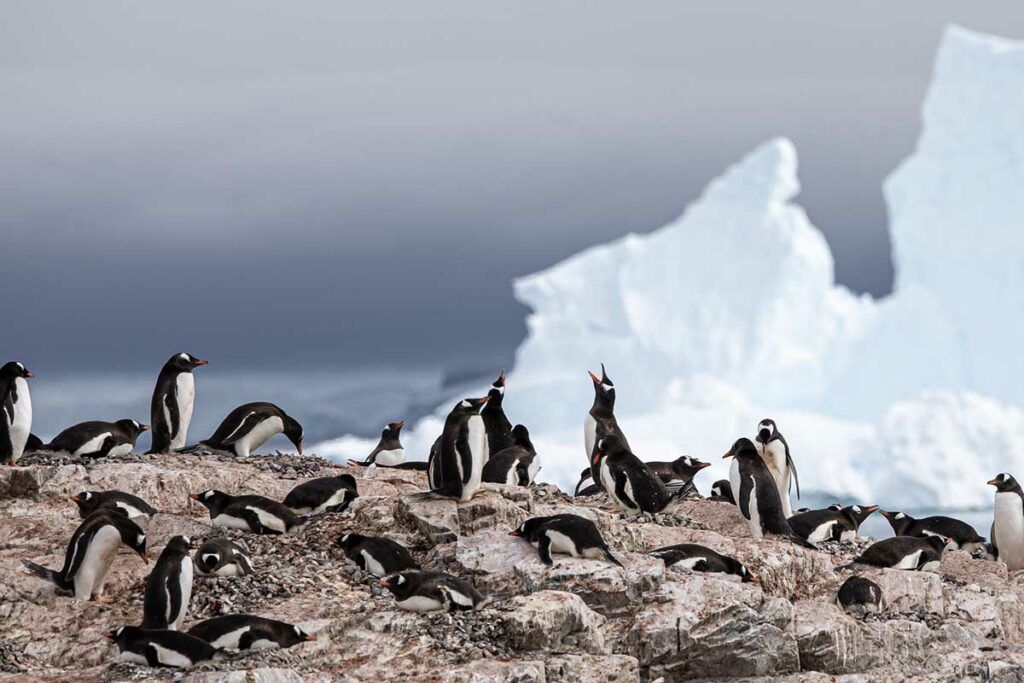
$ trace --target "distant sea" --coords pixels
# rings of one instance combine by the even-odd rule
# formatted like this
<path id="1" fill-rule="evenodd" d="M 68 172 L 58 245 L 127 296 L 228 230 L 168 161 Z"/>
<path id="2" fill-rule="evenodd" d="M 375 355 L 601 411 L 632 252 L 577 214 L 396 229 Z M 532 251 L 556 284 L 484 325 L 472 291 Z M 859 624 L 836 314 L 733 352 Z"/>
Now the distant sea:
<path id="1" fill-rule="evenodd" d="M 219 370 L 213 365 L 196 370 L 197 400 L 189 437 L 190 444 L 210 435 L 225 415 L 240 404 L 255 401 L 275 402 L 304 425 L 307 454 L 316 443 L 348 434 L 374 438 L 386 422 L 402 420 L 412 423 L 435 410 L 444 401 L 473 386 L 476 391 L 494 378 L 489 374 L 471 370 L 452 372 L 436 368 L 344 369 L 268 371 Z M 148 423 L 150 401 L 158 368 L 151 373 L 108 373 L 101 375 L 39 375 L 31 384 L 34 410 L 33 431 L 46 441 L 71 424 L 87 420 L 111 420 L 133 418 Z M 940 514 L 959 518 L 975 527 L 982 536 L 988 536 L 992 519 L 992 509 L 970 510 L 906 509 L 914 518 Z M 862 532 L 878 539 L 892 534 L 886 520 L 876 512 L 863 525 Z M 794 507 L 823 507 L 835 501 L 824 495 L 806 493 L 803 501 L 794 501 Z M 290 450 L 292 445 L 280 435 L 266 444 L 260 451 Z M 138 450 L 149 449 L 149 435 L 141 436 Z M 711 483 L 698 480 L 699 488 L 706 493 Z M 426 454 L 410 454 L 411 459 L 425 459 Z"/>

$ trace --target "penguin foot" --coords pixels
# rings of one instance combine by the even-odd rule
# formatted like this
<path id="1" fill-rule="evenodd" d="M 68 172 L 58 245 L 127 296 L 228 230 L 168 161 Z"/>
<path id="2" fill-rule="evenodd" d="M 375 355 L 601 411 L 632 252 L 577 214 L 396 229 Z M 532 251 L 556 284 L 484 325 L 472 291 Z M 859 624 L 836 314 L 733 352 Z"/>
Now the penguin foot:
<path id="1" fill-rule="evenodd" d="M 90 601 L 100 604 L 111 604 L 114 600 L 112 596 L 100 595 L 93 595 L 90 599 Z"/>

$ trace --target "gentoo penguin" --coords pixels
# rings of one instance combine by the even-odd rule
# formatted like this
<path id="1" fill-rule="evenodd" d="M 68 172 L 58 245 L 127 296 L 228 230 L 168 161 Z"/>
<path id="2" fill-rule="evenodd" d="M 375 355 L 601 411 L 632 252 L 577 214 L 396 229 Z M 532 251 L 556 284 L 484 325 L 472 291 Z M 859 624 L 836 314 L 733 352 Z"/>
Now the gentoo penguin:
<path id="1" fill-rule="evenodd" d="M 700 461 L 690 456 L 685 455 L 673 461 L 650 461 L 646 463 L 659 477 L 670 492 L 686 487 L 696 489 L 692 485 L 692 481 L 695 475 L 702 469 L 710 466 L 710 463 Z"/>
<path id="2" fill-rule="evenodd" d="M 296 515 L 281 503 L 259 495 L 232 496 L 217 490 L 209 490 L 196 494 L 192 494 L 190 498 L 206 506 L 214 526 L 241 530 L 264 534 L 285 534 L 302 527 L 307 521 L 306 517 Z"/>
<path id="3" fill-rule="evenodd" d="M 178 449 L 179 452 L 196 453 L 206 450 L 214 452 L 234 454 L 239 457 L 247 457 L 272 437 L 282 432 L 295 446 L 298 454 L 302 454 L 303 429 L 299 422 L 285 413 L 280 407 L 268 402 L 254 402 L 241 405 L 232 410 L 220 424 L 212 436 L 193 446 Z"/>
<path id="4" fill-rule="evenodd" d="M 711 489 L 711 494 L 709 499 L 714 501 L 727 502 L 735 505 L 736 503 L 730 481 L 726 480 L 718 480 L 713 485 Z"/>
<path id="5" fill-rule="evenodd" d="M 994 503 L 994 519 L 991 529 L 990 541 L 997 557 L 1006 564 L 1009 571 L 1024 569 L 1024 492 L 1014 477 L 1006 473 L 1001 473 L 987 483 L 996 487 Z"/>
<path id="6" fill-rule="evenodd" d="M 734 458 L 730 472 L 731 487 L 736 497 L 741 514 L 747 519 L 753 538 L 760 538 L 769 535 L 785 537 L 800 545 L 811 548 L 816 547 L 796 534 L 790 526 L 783 512 L 783 508 L 778 489 L 772 476 L 753 443 L 748 438 L 740 438 L 722 458 Z"/>
<path id="7" fill-rule="evenodd" d="M 505 389 L 505 374 L 503 369 L 488 391 L 488 401 L 480 411 L 484 423 L 488 445 L 488 453 L 492 455 L 512 446 L 515 442 L 512 425 L 504 413 L 502 405 Z"/>
<path id="8" fill-rule="evenodd" d="M 171 630 L 150 630 L 135 626 L 123 626 L 106 634 L 108 638 L 114 640 L 119 648 L 121 661 L 153 667 L 164 667 L 187 668 L 197 664 L 219 658 L 217 650 L 205 641 L 192 635 Z"/>
<path id="9" fill-rule="evenodd" d="M 439 572 L 407 571 L 391 575 L 381 580 L 380 585 L 390 591 L 394 596 L 398 607 L 415 612 L 472 610 L 481 605 L 485 599 L 471 584 L 457 577 Z"/>
<path id="10" fill-rule="evenodd" d="M 283 504 L 297 515 L 305 515 L 318 514 L 326 512 L 344 512 L 358 495 L 355 477 L 349 474 L 341 474 L 337 476 L 315 478 L 300 484 L 291 490 L 284 499 Z"/>
<path id="11" fill-rule="evenodd" d="M 0 464 L 14 465 L 23 453 L 31 433 L 32 411 L 31 399 L 27 379 L 34 377 L 33 373 L 27 370 L 21 362 L 8 362 L 0 368 Z"/>
<path id="12" fill-rule="evenodd" d="M 514 427 L 512 431 L 514 442 L 511 446 L 491 455 L 483 469 L 482 480 L 486 482 L 502 484 L 513 486 L 530 486 L 539 470 L 539 460 L 528 431 L 526 427 L 520 424 Z"/>
<path id="13" fill-rule="evenodd" d="M 596 485 L 603 487 L 599 471 L 599 461 L 595 461 L 598 441 L 607 436 L 615 436 L 623 444 L 625 449 L 629 451 L 629 443 L 617 422 L 614 413 L 615 400 L 616 396 L 614 384 L 607 376 L 604 364 L 601 364 L 602 375 L 599 379 L 594 373 L 587 371 L 593 383 L 595 395 L 593 403 L 584 421 L 584 435 L 586 454 L 591 470 L 591 475 Z"/>
<path id="14" fill-rule="evenodd" d="M 207 365 L 208 361 L 199 359 L 187 353 L 179 353 L 171 357 L 162 368 L 157 380 L 151 403 L 152 445 L 148 453 L 168 453 L 185 446 L 189 424 L 193 413 L 195 390 L 193 371 L 196 367 Z"/>
<path id="15" fill-rule="evenodd" d="M 720 573 L 732 574 L 740 577 L 742 582 L 756 582 L 755 578 L 743 564 L 733 558 L 719 553 L 702 545 L 685 543 L 653 549 L 649 554 L 663 560 L 667 566 L 677 565 L 685 567 L 697 572 Z"/>
<path id="16" fill-rule="evenodd" d="M 78 506 L 80 517 L 84 519 L 90 514 L 98 510 L 107 510 L 119 512 L 134 520 L 140 518 L 148 519 L 153 517 L 158 511 L 139 497 L 120 491 L 114 490 L 110 491 L 82 491 L 69 499 Z"/>
<path id="17" fill-rule="evenodd" d="M 510 532 L 511 536 L 519 537 L 537 547 L 539 556 L 542 562 L 549 566 L 553 565 L 552 553 L 566 554 L 573 557 L 605 560 L 622 568 L 621 563 L 611 552 L 596 526 L 591 520 L 572 514 L 559 514 L 554 516 L 536 517 L 526 520 L 516 529 Z"/>
<path id="18" fill-rule="evenodd" d="M 408 570 L 418 570 L 419 566 L 404 546 L 390 539 L 383 537 L 371 537 L 349 532 L 341 535 L 337 540 L 337 544 L 344 552 L 346 557 L 362 569 L 378 577 L 383 577 L 396 573 Z"/>
<path id="19" fill-rule="evenodd" d="M 76 598 L 84 600 L 106 601 L 103 596 L 106 576 L 120 545 L 124 544 L 139 554 L 143 561 L 149 563 L 146 554 L 146 536 L 138 526 L 124 514 L 101 510 L 88 516 L 75 531 L 68 545 L 63 566 L 60 570 L 50 569 L 23 559 L 23 564 L 33 575 L 52 583 L 61 591 L 73 593 Z"/>
<path id="20" fill-rule="evenodd" d="M 50 443 L 43 446 L 44 450 L 69 453 L 73 456 L 91 457 L 112 456 L 122 456 L 131 453 L 140 434 L 151 428 L 133 419 L 122 419 L 115 422 L 89 421 L 74 425 L 60 432 Z M 106 448 L 111 442 L 114 447 Z"/>
<path id="21" fill-rule="evenodd" d="M 591 468 L 588 467 L 581 472 L 580 479 L 574 491 L 574 497 L 591 496 L 601 493 L 603 489 L 595 483 Z"/>
<path id="22" fill-rule="evenodd" d="M 192 626 L 187 633 L 204 641 L 219 650 L 260 650 L 285 648 L 316 639 L 298 626 L 267 618 L 245 614 L 228 614 L 207 619 Z"/>
<path id="23" fill-rule="evenodd" d="M 954 518 L 943 516 L 933 516 L 917 519 L 898 511 L 884 511 L 880 513 L 887 519 L 896 536 L 913 536 L 917 537 L 936 536 L 950 539 L 949 548 L 955 550 L 960 549 L 971 552 L 981 548 L 985 542 L 985 538 L 980 536 L 969 524 Z"/>
<path id="24" fill-rule="evenodd" d="M 190 555 L 191 541 L 187 536 L 178 535 L 171 538 L 157 560 L 153 569 L 148 578 L 144 595 L 142 629 L 164 629 L 179 631 L 189 609 L 193 583 L 193 562 Z"/>
<path id="25" fill-rule="evenodd" d="M 843 508 L 836 509 L 832 507 L 820 510 L 811 510 L 793 515 L 788 521 L 791 528 L 801 537 L 812 543 L 827 541 L 852 540 L 856 538 L 859 532 L 859 527 L 868 516 L 878 510 L 878 506 L 866 506 L 854 505 Z"/>
<path id="26" fill-rule="evenodd" d="M 399 421 L 385 425 L 378 444 L 364 461 L 349 460 L 349 464 L 363 466 L 375 465 L 386 467 L 392 467 L 405 463 L 405 452 L 400 440 L 400 433 L 405 421 Z"/>
<path id="27" fill-rule="evenodd" d="M 674 493 L 669 493 L 661 479 L 644 463 L 628 449 L 627 445 L 618 436 L 611 435 L 600 438 L 593 457 L 594 464 L 599 466 L 599 481 L 614 505 L 620 510 L 628 514 L 660 512 L 685 497 L 686 489 L 679 489 Z"/>
<path id="28" fill-rule="evenodd" d="M 222 537 L 218 537 L 204 542 L 197 551 L 194 558 L 196 569 L 200 575 L 230 577 L 243 576 L 253 573 L 254 568 L 247 549 L 241 544 Z"/>
<path id="29" fill-rule="evenodd" d="M 937 536 L 922 538 L 906 536 L 895 536 L 876 542 L 869 547 L 847 567 L 860 563 L 881 567 L 909 570 L 932 571 L 937 569 L 948 540 Z"/>
<path id="30" fill-rule="evenodd" d="M 875 582 L 860 576 L 852 576 L 847 579 L 838 590 L 836 603 L 846 611 L 875 612 L 881 610 L 884 606 L 884 600 L 881 588 Z"/>
<path id="31" fill-rule="evenodd" d="M 756 437 L 757 449 L 777 485 L 784 515 L 788 518 L 793 514 L 789 497 L 793 481 L 796 483 L 797 497 L 800 497 L 799 481 L 794 463 L 791 456 L 788 444 L 772 419 L 764 419 L 758 425 L 758 432 Z"/>
<path id="32" fill-rule="evenodd" d="M 459 499 L 462 503 L 470 500 L 481 484 L 483 467 L 488 458 L 488 449 L 483 420 L 479 413 L 480 407 L 488 403 L 489 397 L 466 399 L 457 403 L 447 417 L 436 450 L 432 449 L 428 478 L 432 494 Z"/>

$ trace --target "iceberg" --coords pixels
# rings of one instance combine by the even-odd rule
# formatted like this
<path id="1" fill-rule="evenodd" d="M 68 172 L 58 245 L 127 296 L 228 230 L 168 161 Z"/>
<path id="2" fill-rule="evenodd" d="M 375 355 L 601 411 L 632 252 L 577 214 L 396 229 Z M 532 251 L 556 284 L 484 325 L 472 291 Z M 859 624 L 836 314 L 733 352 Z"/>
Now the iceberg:
<path id="1" fill-rule="evenodd" d="M 923 112 L 923 129 L 915 150 L 885 182 L 896 276 L 893 294 L 881 299 L 855 295 L 835 282 L 833 259 L 826 240 L 794 200 L 799 191 L 796 149 L 785 137 L 769 140 L 720 175 L 677 220 L 652 232 L 593 247 L 514 283 L 514 296 L 530 308 L 527 337 L 517 351 L 504 405 L 512 421 L 529 425 L 543 462 L 540 477 L 571 491 L 586 461 L 581 428 L 594 391 L 585 371 L 604 363 L 618 390 L 617 416 L 637 455 L 648 460 L 669 459 L 687 453 L 714 463 L 702 487 L 727 474 L 719 456 L 737 436 L 750 436 L 761 417 L 774 417 L 791 445 L 805 493 L 883 505 L 965 507 L 986 505 L 992 498 L 985 481 L 999 471 L 1024 471 L 1024 294 L 1024 81 L 1024 44 L 951 27 L 945 31 Z M 407 438 L 407 452 L 425 454 L 451 401 L 417 425 Z M 323 446 L 326 454 L 361 457 L 369 442 L 348 437 Z"/>

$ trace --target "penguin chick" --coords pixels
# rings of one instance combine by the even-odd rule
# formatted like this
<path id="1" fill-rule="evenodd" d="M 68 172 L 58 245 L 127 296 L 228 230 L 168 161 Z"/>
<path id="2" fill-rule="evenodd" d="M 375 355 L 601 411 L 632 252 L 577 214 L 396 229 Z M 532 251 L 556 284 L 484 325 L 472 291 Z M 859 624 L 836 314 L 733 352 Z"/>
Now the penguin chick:
<path id="1" fill-rule="evenodd" d="M 725 573 L 739 576 L 742 582 L 757 582 L 755 578 L 743 564 L 733 558 L 719 553 L 702 545 L 685 543 L 653 549 L 649 554 L 663 560 L 667 566 L 677 565 L 685 567 L 697 572 Z"/>
<path id="2" fill-rule="evenodd" d="M 622 568 L 621 562 L 614 557 L 596 526 L 591 520 L 572 514 L 560 514 L 552 516 L 536 517 L 527 520 L 509 534 L 522 538 L 537 547 L 539 556 L 542 562 L 549 566 L 553 565 L 552 553 L 568 554 L 573 557 L 605 560 Z"/>
<path id="3" fill-rule="evenodd" d="M 390 591 L 395 597 L 397 606 L 410 611 L 425 612 L 442 610 L 451 612 L 476 609 L 485 603 L 485 597 L 469 583 L 455 576 L 439 572 L 407 571 L 389 576 L 381 580 L 380 585 Z"/>

